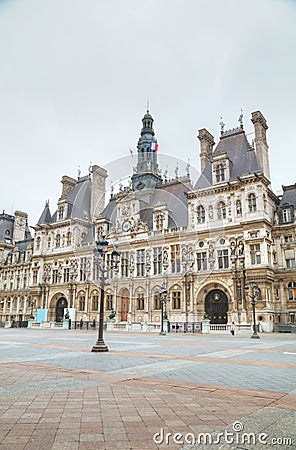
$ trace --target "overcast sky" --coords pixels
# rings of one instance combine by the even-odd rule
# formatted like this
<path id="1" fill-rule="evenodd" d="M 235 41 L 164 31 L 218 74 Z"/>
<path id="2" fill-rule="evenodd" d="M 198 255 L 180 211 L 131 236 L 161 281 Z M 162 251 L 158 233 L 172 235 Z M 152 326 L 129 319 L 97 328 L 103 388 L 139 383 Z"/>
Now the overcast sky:
<path id="1" fill-rule="evenodd" d="M 1 151 L 0 208 L 10 214 L 17 210 L 28 212 L 30 226 L 36 223 L 48 198 L 53 213 L 61 191 L 60 180 L 65 174 L 76 178 L 79 165 L 82 175 L 87 173 L 90 162 L 110 168 L 135 164 L 135 158 L 129 157 L 129 147 L 136 149 L 148 97 L 160 154 L 169 155 L 173 172 L 174 159 L 179 158 L 199 169 L 199 143 L 196 137 L 198 129 L 205 127 L 213 134 L 218 143 L 220 115 L 228 129 L 238 126 L 238 116 L 243 108 L 245 133 L 252 133 L 251 112 L 261 110 L 269 125 L 268 136 L 273 191 L 278 192 L 282 185 L 295 184 L 296 73 L 296 1 L 289 0 L 119 0 L 0 0 L 0 145 Z M 117 182 L 116 175 L 110 174 L 109 181 Z"/>

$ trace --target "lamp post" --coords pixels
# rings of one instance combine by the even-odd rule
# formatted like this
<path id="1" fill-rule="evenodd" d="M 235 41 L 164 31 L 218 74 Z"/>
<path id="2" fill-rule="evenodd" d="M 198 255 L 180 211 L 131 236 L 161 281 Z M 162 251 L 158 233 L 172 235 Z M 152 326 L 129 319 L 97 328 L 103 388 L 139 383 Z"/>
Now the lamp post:
<path id="1" fill-rule="evenodd" d="M 256 322 L 255 303 L 255 298 L 258 294 L 259 293 L 259 289 L 257 283 L 254 281 L 252 280 L 250 281 L 252 292 L 253 293 L 249 294 L 251 298 L 251 302 L 253 315 L 253 333 L 251 337 L 253 339 L 260 339 L 260 337 L 257 332 Z M 247 297 L 249 290 L 249 286 L 247 285 L 245 285 L 245 291 Z"/>
<path id="2" fill-rule="evenodd" d="M 242 305 L 241 313 L 245 313 L 245 294 L 242 288 L 245 284 L 245 266 L 244 245 L 242 240 L 238 241 L 238 237 L 230 243 L 230 256 L 233 282 L 234 284 L 234 312 L 239 313 L 239 303 L 243 304 Z"/>
<path id="3" fill-rule="evenodd" d="M 100 280 L 100 303 L 99 322 L 98 337 L 96 342 L 91 351 L 94 352 L 105 352 L 110 351 L 108 347 L 105 343 L 103 337 L 104 315 L 104 305 L 105 287 L 107 283 L 107 270 L 105 259 L 108 247 L 108 242 L 104 236 L 102 236 L 102 241 L 96 242 L 95 257 L 95 266 L 97 267 Z M 120 259 L 120 252 L 117 248 L 112 251 L 112 256 L 111 263 L 113 268 L 117 269 Z"/>
<path id="4" fill-rule="evenodd" d="M 195 260 L 194 255 L 193 246 L 189 244 L 184 244 L 182 248 L 181 255 L 181 262 L 184 272 L 184 278 L 185 310 L 185 331 L 187 331 L 188 315 L 188 308 L 192 313 L 193 304 L 192 306 L 191 288 L 193 280 L 192 279 L 192 270 Z"/>
<path id="5" fill-rule="evenodd" d="M 167 320 L 166 306 L 167 298 L 167 291 L 166 286 L 162 285 L 161 288 L 161 290 L 159 294 L 160 295 L 161 309 L 161 330 L 159 334 L 162 335 L 166 335 L 166 333 L 164 330 L 164 319 Z"/>

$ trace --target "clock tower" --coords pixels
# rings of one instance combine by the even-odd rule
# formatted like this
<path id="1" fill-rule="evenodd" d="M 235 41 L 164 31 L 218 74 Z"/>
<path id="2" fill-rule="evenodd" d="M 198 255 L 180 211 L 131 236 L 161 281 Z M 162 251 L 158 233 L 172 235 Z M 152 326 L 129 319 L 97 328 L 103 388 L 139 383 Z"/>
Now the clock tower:
<path id="1" fill-rule="evenodd" d="M 133 190 L 140 190 L 150 188 L 154 188 L 157 184 L 163 182 L 159 172 L 157 160 L 157 154 L 158 146 L 153 127 L 154 121 L 148 109 L 142 120 L 142 128 L 140 137 L 137 146 L 137 155 L 138 159 L 136 168 L 132 178 L 132 184 Z"/>

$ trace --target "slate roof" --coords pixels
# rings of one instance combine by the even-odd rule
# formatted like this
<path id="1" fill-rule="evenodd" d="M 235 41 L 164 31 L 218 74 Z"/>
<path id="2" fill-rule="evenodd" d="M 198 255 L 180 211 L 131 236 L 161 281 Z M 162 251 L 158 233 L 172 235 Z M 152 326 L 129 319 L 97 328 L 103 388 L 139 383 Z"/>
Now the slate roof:
<path id="1" fill-rule="evenodd" d="M 85 219 L 90 220 L 91 218 L 90 208 L 91 204 L 91 181 L 89 176 L 86 176 L 79 179 L 74 187 L 69 193 L 66 200 L 68 204 L 67 213 L 67 219 L 72 218 Z M 57 209 L 51 217 L 49 206 L 47 202 L 43 211 L 37 223 L 38 225 L 54 223 L 57 221 L 58 216 Z"/>
<path id="2" fill-rule="evenodd" d="M 46 204 L 42 213 L 37 223 L 39 225 L 44 224 L 48 224 L 50 223 L 52 219 L 50 211 L 49 204 L 47 201 Z"/>
<path id="3" fill-rule="evenodd" d="M 68 214 L 67 218 L 71 218 L 90 219 L 91 217 L 90 209 L 91 201 L 91 181 L 89 176 L 78 179 L 77 183 L 73 189 L 72 189 L 68 195 L 67 200 L 69 204 L 70 208 L 68 208 Z"/>
<path id="4" fill-rule="evenodd" d="M 7 243 L 13 243 L 13 238 L 14 220 L 15 220 L 14 216 L 6 214 L 4 211 L 0 216 L 0 240 L 4 241 Z M 30 231 L 28 225 L 26 225 L 24 236 L 25 241 L 33 239 Z"/>
<path id="5" fill-rule="evenodd" d="M 13 234 L 14 220 L 14 216 L 9 215 L 4 213 L 4 210 L 3 212 L 0 216 L 0 241 L 12 240 Z"/>
<path id="6" fill-rule="evenodd" d="M 177 180 L 159 185 L 153 189 L 149 189 L 141 191 L 132 191 L 140 201 L 140 217 L 143 222 L 147 224 L 149 230 L 153 230 L 153 210 L 157 204 L 161 204 L 166 203 L 169 211 L 169 228 L 173 228 L 187 226 L 188 222 L 187 199 L 185 193 L 192 189 L 189 179 L 185 181 Z M 116 202 L 117 197 L 113 197 L 103 211 L 102 214 L 109 219 L 113 226 L 115 226 L 117 217 Z"/>
<path id="7" fill-rule="evenodd" d="M 280 208 L 281 208 L 286 204 L 293 205 L 295 209 L 296 207 L 296 184 L 292 185 L 286 186 L 282 186 L 283 191 L 283 195 L 280 201 L 279 209 Z"/>
<path id="8" fill-rule="evenodd" d="M 250 146 L 250 145 L 243 130 L 233 132 L 233 134 L 226 132 L 224 136 L 222 135 L 218 144 L 213 154 L 215 155 L 226 152 L 232 164 L 230 171 L 230 181 L 234 181 L 240 176 L 256 172 L 263 172 L 263 171 L 258 161 L 256 153 L 254 148 Z M 194 186 L 194 189 L 200 189 L 208 187 L 213 184 L 212 175 L 212 165 L 211 161 L 208 161 L 204 170 Z"/>

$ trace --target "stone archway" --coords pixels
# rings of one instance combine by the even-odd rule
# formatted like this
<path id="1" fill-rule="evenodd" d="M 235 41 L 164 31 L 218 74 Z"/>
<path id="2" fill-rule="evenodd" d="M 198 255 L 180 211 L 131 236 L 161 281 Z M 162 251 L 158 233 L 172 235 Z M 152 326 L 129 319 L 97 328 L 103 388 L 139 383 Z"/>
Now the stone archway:
<path id="1" fill-rule="evenodd" d="M 68 308 L 68 302 L 65 297 L 63 297 L 63 296 L 59 298 L 56 305 L 56 316 L 55 321 L 57 322 L 61 322 L 63 321 L 64 313 L 64 309 L 67 308 Z"/>
<path id="2" fill-rule="evenodd" d="M 126 288 L 124 288 L 121 293 L 120 298 L 120 312 L 119 310 L 120 316 L 120 320 L 124 322 L 126 322 L 129 309 L 130 295 L 130 293 L 128 289 Z"/>
<path id="3" fill-rule="evenodd" d="M 208 316 L 211 324 L 227 324 L 228 300 L 226 295 L 222 290 L 216 289 L 209 292 L 206 297 L 205 302 L 205 312 Z"/>

